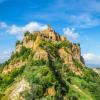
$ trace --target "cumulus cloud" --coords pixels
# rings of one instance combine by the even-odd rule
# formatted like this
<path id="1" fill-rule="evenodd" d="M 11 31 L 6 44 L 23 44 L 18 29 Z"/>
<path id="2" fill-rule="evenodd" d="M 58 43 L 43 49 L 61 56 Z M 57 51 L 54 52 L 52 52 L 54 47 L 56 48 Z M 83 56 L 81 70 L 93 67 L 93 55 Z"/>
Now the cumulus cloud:
<path id="1" fill-rule="evenodd" d="M 43 30 L 47 28 L 47 25 L 42 24 L 37 22 L 31 22 L 27 24 L 22 26 L 12 25 L 8 25 L 4 22 L 0 22 L 0 29 L 4 29 L 5 33 L 12 34 L 12 35 L 16 35 L 17 38 L 20 39 L 22 38 L 24 32 L 28 31 L 32 32 L 33 31 L 38 31 Z"/>
<path id="2" fill-rule="evenodd" d="M 96 55 L 92 53 L 85 53 L 87 54 L 83 54 L 84 60 L 85 58 L 86 63 L 93 64 L 100 64 L 100 56 Z"/>
<path id="3" fill-rule="evenodd" d="M 64 35 L 72 39 L 76 40 L 78 38 L 79 34 L 77 32 L 76 33 L 74 28 L 67 28 L 69 27 L 63 29 Z"/>
<path id="4" fill-rule="evenodd" d="M 9 51 L 2 51 L 4 52 L 0 52 L 0 63 L 1 63 L 5 62 L 8 58 L 9 60 L 10 55 L 11 57 L 11 52 Z"/>
<path id="5" fill-rule="evenodd" d="M 72 27 L 79 28 L 89 28 L 94 27 L 100 25 L 100 19 L 96 18 L 95 19 L 92 15 L 85 13 L 85 14 L 71 15 L 69 16 L 69 20 L 72 24 Z"/>
<path id="6" fill-rule="evenodd" d="M 26 31 L 31 31 L 29 32 L 35 31 L 39 31 L 47 28 L 47 25 L 45 25 L 35 22 L 31 22 L 27 24 L 21 27 L 20 27 L 16 25 L 8 26 L 7 32 L 13 34 L 17 34 L 24 33 Z"/>

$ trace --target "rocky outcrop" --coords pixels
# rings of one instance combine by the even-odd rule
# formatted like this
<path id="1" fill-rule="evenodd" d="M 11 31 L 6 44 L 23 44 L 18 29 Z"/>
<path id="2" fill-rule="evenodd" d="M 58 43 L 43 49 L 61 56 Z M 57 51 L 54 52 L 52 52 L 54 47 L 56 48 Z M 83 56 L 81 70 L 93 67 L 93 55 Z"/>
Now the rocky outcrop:
<path id="1" fill-rule="evenodd" d="M 28 41 L 24 40 L 23 42 L 23 46 L 25 46 L 27 48 L 32 48 L 34 43 L 32 43 L 34 42 L 30 40 Z"/>
<path id="2" fill-rule="evenodd" d="M 59 53 L 61 58 L 64 59 L 64 63 L 67 64 L 73 63 L 72 62 L 72 57 L 70 53 L 69 54 L 70 51 L 69 49 L 69 52 L 66 52 L 64 48 L 60 48 L 62 49 L 59 49 Z"/>
<path id="3" fill-rule="evenodd" d="M 83 75 L 83 73 L 80 68 L 78 68 L 72 63 L 73 64 L 69 64 L 69 69 L 74 73 L 76 73 L 74 74 L 81 76 L 79 75 Z"/>
<path id="4" fill-rule="evenodd" d="M 79 50 L 79 47 L 76 46 L 72 46 L 72 51 L 70 49 L 67 49 L 67 51 L 64 48 L 62 48 L 59 51 L 60 56 L 64 61 L 65 64 L 67 64 L 69 67 L 68 67 L 72 72 L 75 73 L 76 75 L 82 75 L 83 74 L 82 71 L 80 70 L 80 68 L 77 68 L 74 64 L 73 61 L 74 59 L 77 60 L 81 62 L 80 60 L 80 52 L 78 51 Z M 73 52 L 73 49 L 74 49 L 74 52 Z M 74 48 L 74 47 L 76 47 Z M 74 54 L 73 54 L 74 53 Z"/>
<path id="5" fill-rule="evenodd" d="M 44 40 L 55 42 L 58 42 L 65 41 L 65 40 L 69 42 L 64 36 L 61 36 L 57 33 L 49 26 L 48 27 L 48 28 L 42 31 L 36 31 L 25 36 L 24 37 L 24 38 L 21 44 L 16 45 L 16 49 L 15 52 L 20 52 L 21 47 L 24 46 L 24 47 L 32 49 L 35 53 L 34 52 L 34 57 L 32 57 L 36 60 L 48 60 L 48 56 L 47 52 L 40 47 L 41 42 Z M 80 46 L 79 44 L 72 44 L 72 42 L 70 47 L 63 47 L 58 50 L 60 57 L 63 59 L 65 64 L 68 64 L 72 66 L 73 60 L 73 59 L 78 60 L 84 64 L 84 60 L 82 56 L 81 57 Z M 21 61 L 14 63 L 16 64 L 11 64 L 7 66 L 6 70 L 4 70 L 4 73 L 7 73 L 11 71 L 16 68 L 18 68 L 23 65 L 23 62 L 19 62 Z M 36 36 L 35 40 L 32 40 L 34 35 Z"/>
<path id="6" fill-rule="evenodd" d="M 80 50 L 80 46 L 79 46 L 75 44 L 73 44 L 72 47 L 72 55 L 74 59 L 80 60 L 81 55 Z"/>
<path id="7" fill-rule="evenodd" d="M 10 94 L 9 96 L 9 100 L 25 100 L 25 98 L 23 98 L 20 94 L 25 91 L 29 91 L 30 89 L 29 81 L 28 83 L 27 80 L 23 78 L 20 82 L 18 82 L 13 90 Z"/>
<path id="8" fill-rule="evenodd" d="M 48 55 L 46 51 L 40 48 L 37 48 L 37 49 L 34 55 L 34 59 L 37 60 L 48 60 Z"/>
<path id="9" fill-rule="evenodd" d="M 16 52 L 20 52 L 20 50 L 22 46 L 23 45 L 20 44 L 16 45 L 15 53 Z"/>
<path id="10" fill-rule="evenodd" d="M 5 68 L 4 68 L 2 73 L 5 74 L 7 74 L 14 70 L 14 69 L 22 67 L 24 64 L 25 66 L 25 62 L 21 61 L 14 61 L 16 62 L 12 61 L 9 65 L 5 66 Z"/>

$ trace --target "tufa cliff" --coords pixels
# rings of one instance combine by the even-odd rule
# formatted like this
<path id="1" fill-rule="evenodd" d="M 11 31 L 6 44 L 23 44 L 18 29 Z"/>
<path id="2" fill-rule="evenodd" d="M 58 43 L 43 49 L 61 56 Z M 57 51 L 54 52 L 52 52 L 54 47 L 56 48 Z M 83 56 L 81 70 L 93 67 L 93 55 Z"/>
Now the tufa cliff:
<path id="1" fill-rule="evenodd" d="M 40 45 L 42 42 L 43 41 L 48 41 L 48 42 L 50 41 L 56 43 L 64 43 L 64 41 L 66 45 L 67 43 L 66 47 L 62 46 L 62 47 L 58 49 L 59 55 L 64 61 L 64 63 L 69 65 L 71 66 L 70 69 L 77 74 L 79 74 L 79 75 L 83 73 L 78 69 L 75 66 L 73 62 L 73 60 L 77 60 L 81 63 L 84 64 L 81 54 L 80 45 L 75 43 L 74 44 L 72 43 L 63 36 L 61 36 L 57 33 L 49 26 L 48 27 L 48 28 L 42 31 L 36 31 L 32 33 L 26 32 L 24 37 L 23 41 L 16 44 L 16 48 L 15 53 L 17 52 L 21 52 L 20 51 L 22 47 L 33 49 L 31 50 L 35 52 L 35 53 L 33 57 L 36 60 L 48 60 L 48 55 L 46 51 L 42 48 L 41 49 Z M 4 68 L 3 73 L 5 73 L 5 74 L 10 72 L 11 71 L 15 68 L 19 67 L 25 64 L 26 63 L 22 61 L 14 62 L 14 61 L 10 63 L 7 67 L 7 69 L 5 66 L 5 70 Z"/>

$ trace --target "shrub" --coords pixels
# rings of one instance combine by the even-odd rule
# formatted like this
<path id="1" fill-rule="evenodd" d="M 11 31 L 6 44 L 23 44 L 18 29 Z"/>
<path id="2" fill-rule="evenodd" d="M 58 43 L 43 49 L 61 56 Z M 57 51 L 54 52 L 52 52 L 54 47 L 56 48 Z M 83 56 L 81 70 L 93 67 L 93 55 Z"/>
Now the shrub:
<path id="1" fill-rule="evenodd" d="M 25 67 L 26 66 L 22 66 L 20 69 L 16 69 L 10 73 L 6 75 L 5 74 L 2 78 L 1 76 L 0 82 L 1 88 L 5 90 L 7 86 L 11 84 L 17 76 L 21 75 L 22 74 Z"/>
<path id="2" fill-rule="evenodd" d="M 43 60 L 34 60 L 36 61 L 32 61 L 32 65 L 37 66 L 42 66 L 47 64 L 47 61 Z"/>
<path id="3" fill-rule="evenodd" d="M 32 84 L 32 88 L 31 91 L 33 95 L 34 98 L 41 98 L 43 95 L 43 91 L 44 93 L 43 88 L 43 86 L 41 85 L 36 84 Z"/>
<path id="4" fill-rule="evenodd" d="M 83 69 L 83 67 L 81 63 L 77 60 L 73 60 L 74 63 L 76 67 Z"/>
<path id="5" fill-rule="evenodd" d="M 16 42 L 16 46 L 20 44 L 21 43 L 18 39 Z"/>
<path id="6" fill-rule="evenodd" d="M 30 33 L 31 32 L 27 31 L 24 33 L 24 36 L 28 36 Z"/>
<path id="7" fill-rule="evenodd" d="M 37 34 L 31 34 L 30 39 L 31 37 L 31 40 L 35 41 L 37 36 Z"/>
<path id="8" fill-rule="evenodd" d="M 15 54 L 12 54 L 11 59 L 17 58 L 18 59 L 19 59 L 23 61 L 27 59 L 28 59 L 28 58 L 31 54 L 33 57 L 34 52 L 33 54 L 32 50 L 23 46 L 22 45 L 20 52 L 16 52 Z"/>
<path id="9" fill-rule="evenodd" d="M 70 41 L 65 40 L 61 42 L 61 47 L 66 47 L 71 48 L 72 44 L 73 43 L 68 42 Z"/>

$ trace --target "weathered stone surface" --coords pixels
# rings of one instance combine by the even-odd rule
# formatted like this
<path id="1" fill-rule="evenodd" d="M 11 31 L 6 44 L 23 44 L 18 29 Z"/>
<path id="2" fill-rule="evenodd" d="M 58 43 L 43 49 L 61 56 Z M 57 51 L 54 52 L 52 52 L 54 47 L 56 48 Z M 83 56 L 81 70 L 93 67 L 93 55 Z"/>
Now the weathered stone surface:
<path id="1" fill-rule="evenodd" d="M 23 46 L 25 46 L 27 48 L 32 48 L 33 46 L 33 44 L 34 42 L 28 38 L 28 36 L 26 36 L 25 38 L 24 36 L 23 42 Z"/>
<path id="2" fill-rule="evenodd" d="M 48 60 L 48 55 L 46 51 L 40 48 L 37 48 L 36 53 L 35 51 L 34 59 L 37 60 Z"/>
<path id="3" fill-rule="evenodd" d="M 6 68 L 4 68 L 2 73 L 5 74 L 7 74 L 14 70 L 14 69 L 22 67 L 25 63 L 26 62 L 19 61 L 17 62 L 12 62 L 8 65 L 4 67 Z"/>
<path id="4" fill-rule="evenodd" d="M 78 68 L 72 63 L 73 64 L 69 64 L 69 69 L 74 73 L 76 73 L 74 74 L 81 76 L 79 75 L 83 75 L 83 74 L 80 68 Z"/>
<path id="5" fill-rule="evenodd" d="M 29 81 L 28 83 L 27 80 L 23 78 L 20 82 L 17 83 L 13 90 L 13 92 L 12 90 L 9 96 L 9 100 L 25 100 L 25 98 L 23 98 L 20 94 L 25 91 L 29 91 L 30 89 Z"/>
<path id="6" fill-rule="evenodd" d="M 21 46 L 23 46 L 19 44 L 19 45 L 16 46 L 15 52 L 20 52 Z"/>
<path id="7" fill-rule="evenodd" d="M 75 59 L 80 60 L 81 53 L 80 52 L 80 47 L 74 44 L 72 46 L 72 57 Z"/>
<path id="8" fill-rule="evenodd" d="M 42 41 L 42 37 L 39 35 L 38 35 L 34 43 L 33 42 L 33 47 L 32 47 L 34 51 L 36 51 Z"/>
<path id="9" fill-rule="evenodd" d="M 61 48 L 59 51 L 60 56 L 63 60 L 64 58 L 64 63 L 67 64 L 72 63 L 72 58 L 71 54 L 67 53 L 64 48 Z"/>

